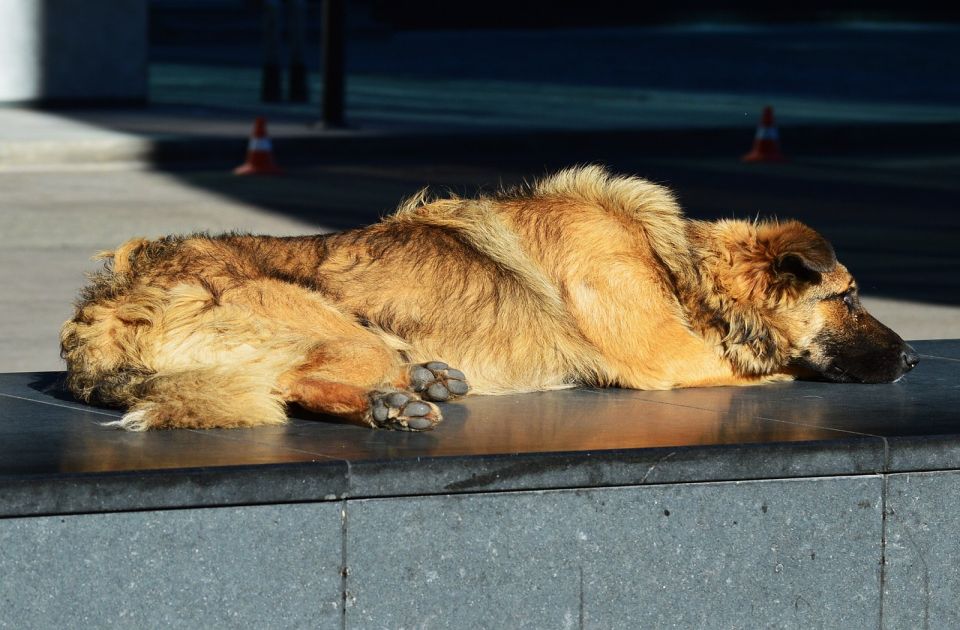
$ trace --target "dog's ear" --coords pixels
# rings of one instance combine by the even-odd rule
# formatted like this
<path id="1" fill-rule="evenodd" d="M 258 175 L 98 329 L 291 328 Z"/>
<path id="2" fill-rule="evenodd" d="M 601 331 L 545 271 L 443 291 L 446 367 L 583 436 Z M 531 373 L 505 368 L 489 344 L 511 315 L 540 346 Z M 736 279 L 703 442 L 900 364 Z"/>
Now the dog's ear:
<path id="1" fill-rule="evenodd" d="M 768 224 L 758 231 L 759 240 L 763 243 L 768 254 L 772 279 L 775 284 L 790 286 L 816 284 L 820 282 L 821 274 L 829 271 L 836 267 L 837 261 L 834 250 L 828 241 L 819 234 L 802 223 L 792 221 L 785 223 Z"/>
<path id="2" fill-rule="evenodd" d="M 771 268 L 775 277 L 786 282 L 797 282 L 807 284 L 818 284 L 821 279 L 821 274 L 830 267 L 825 267 L 815 260 L 798 253 L 791 252 L 780 255 L 774 259 Z"/>

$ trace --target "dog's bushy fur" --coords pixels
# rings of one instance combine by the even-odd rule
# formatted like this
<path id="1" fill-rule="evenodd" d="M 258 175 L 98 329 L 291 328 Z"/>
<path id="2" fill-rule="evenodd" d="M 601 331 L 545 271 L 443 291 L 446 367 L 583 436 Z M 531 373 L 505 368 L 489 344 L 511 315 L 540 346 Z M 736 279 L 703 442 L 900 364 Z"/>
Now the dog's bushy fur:
<path id="1" fill-rule="evenodd" d="M 234 427 L 283 423 L 288 402 L 373 425 L 370 392 L 408 391 L 411 365 L 438 359 L 463 369 L 477 395 L 544 390 L 583 384 L 647 389 L 760 383 L 791 378 L 805 371 L 830 375 L 846 347 L 866 347 L 884 368 L 839 367 L 852 380 L 892 380 L 903 373 L 886 365 L 900 361 L 902 341 L 852 303 L 856 287 L 824 238 L 797 222 L 692 221 L 685 219 L 671 191 L 640 178 L 615 176 L 598 167 L 572 168 L 512 192 L 471 199 L 415 196 L 378 224 L 340 234 L 284 238 L 232 234 L 135 239 L 101 255 L 108 261 L 82 294 L 74 316 L 60 333 L 70 388 L 79 398 L 127 407 L 121 426 L 132 429 L 175 427 Z"/>

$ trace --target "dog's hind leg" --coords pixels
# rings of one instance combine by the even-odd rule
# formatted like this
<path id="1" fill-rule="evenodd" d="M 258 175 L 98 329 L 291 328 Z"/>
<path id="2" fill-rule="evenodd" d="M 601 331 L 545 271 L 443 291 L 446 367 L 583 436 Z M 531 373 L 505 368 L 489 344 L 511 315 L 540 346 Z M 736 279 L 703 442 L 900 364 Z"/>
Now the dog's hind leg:
<path id="1" fill-rule="evenodd" d="M 178 290 L 185 295 L 198 294 L 190 303 L 191 311 L 181 307 L 178 318 L 166 318 L 178 326 L 168 325 L 160 350 L 166 372 L 177 372 L 214 363 L 218 370 L 245 379 L 252 374 L 263 374 L 261 381 L 269 385 L 267 396 L 282 403 L 295 403 L 311 411 L 334 415 L 370 426 L 414 430 L 428 429 L 441 420 L 440 410 L 420 398 L 446 400 L 444 393 L 463 391 L 467 387 L 458 371 L 432 364 L 429 382 L 414 381 L 404 352 L 410 348 L 403 341 L 375 327 L 365 326 L 320 292 L 277 279 L 260 278 L 216 291 L 202 287 Z M 254 426 L 261 411 L 238 408 L 233 414 L 207 413 L 204 427 Z M 215 398 L 235 388 L 217 385 L 204 387 L 202 397 Z M 159 402 L 186 394 L 164 387 L 164 394 L 153 397 Z M 183 410 L 173 417 L 188 417 L 185 405 L 172 405 Z M 235 425 L 234 414 L 245 418 L 248 423 Z M 425 384 L 422 396 L 411 390 Z M 408 399 L 392 396 L 399 391 Z M 178 426 L 167 421 L 160 426 Z M 215 411 L 213 404 L 203 406 Z"/>
<path id="2" fill-rule="evenodd" d="M 405 364 L 402 353 L 392 348 L 374 333 L 358 325 L 350 335 L 318 344 L 297 367 L 280 377 L 279 389 L 284 400 L 295 403 L 313 412 L 335 415 L 356 423 L 368 426 L 404 430 L 423 430 L 431 428 L 443 419 L 437 406 L 426 401 L 431 400 L 427 390 L 433 387 L 433 394 L 440 394 L 437 385 L 444 382 L 450 369 L 433 363 L 433 370 Z M 428 381 L 414 379 L 419 370 L 430 376 Z M 413 386 L 423 389 L 423 396 L 413 391 Z M 448 394 L 439 400 L 449 399 L 449 389 L 443 389 Z M 454 376 L 461 374 L 453 369 Z"/>
<path id="3" fill-rule="evenodd" d="M 131 385 L 125 395 L 128 411 L 120 420 L 106 424 L 134 431 L 157 429 L 188 428 L 192 429 L 235 428 L 282 424 L 286 421 L 284 402 L 274 387 L 271 373 L 256 369 L 238 370 L 222 367 L 205 367 L 155 374 Z"/>
<path id="4" fill-rule="evenodd" d="M 413 392 L 389 389 L 379 390 L 369 390 L 363 387 L 331 381 L 303 378 L 293 383 L 287 391 L 288 400 L 295 402 L 311 411 L 335 415 L 355 423 L 376 428 L 384 428 L 400 430 L 429 430 L 443 419 L 436 405 L 422 400 Z"/>

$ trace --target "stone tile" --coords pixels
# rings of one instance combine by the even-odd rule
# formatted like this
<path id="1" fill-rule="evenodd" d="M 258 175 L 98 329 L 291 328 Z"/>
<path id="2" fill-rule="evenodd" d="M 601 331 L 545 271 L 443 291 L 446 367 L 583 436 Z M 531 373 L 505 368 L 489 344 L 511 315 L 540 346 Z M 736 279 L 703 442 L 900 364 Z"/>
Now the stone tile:
<path id="1" fill-rule="evenodd" d="M 28 628 L 179 627 L 184 628 L 291 627 L 338 628 L 341 620 L 341 503 L 332 503 L 6 519 L 0 521 L 0 628 Z"/>
<path id="2" fill-rule="evenodd" d="M 645 400 L 658 392 L 581 388 L 572 390 L 501 396 L 478 396 L 442 406 L 447 420 L 433 431 L 420 433 L 377 431 L 313 417 L 281 427 L 264 427 L 253 430 L 224 432 L 208 431 L 203 435 L 222 435 L 251 444 L 262 443 L 353 461 L 385 459 L 570 452 L 727 445 L 801 443 L 838 440 L 852 437 L 850 432 L 759 417 L 756 400 L 743 398 L 748 388 L 714 388 L 709 407 L 701 408 L 694 404 L 702 390 L 677 390 L 655 401 Z M 92 411 L 90 406 L 77 403 L 58 383 L 61 373 L 0 374 L 0 417 L 14 432 L 27 430 L 17 416 L 25 413 L 20 407 L 6 409 L 5 394 L 57 406 L 33 407 L 33 416 L 49 415 L 61 420 L 73 411 Z M 789 394 L 790 389 L 768 388 L 765 398 L 773 400 Z"/>
<path id="3" fill-rule="evenodd" d="M 0 475 L 51 473 L 93 473 L 288 463 L 332 460 L 332 458 L 297 448 L 281 434 L 234 430 L 190 430 L 132 432 L 102 425 L 117 420 L 122 414 L 118 410 L 92 406 L 37 393 L 20 392 L 11 394 L 0 392 Z"/>
<path id="4" fill-rule="evenodd" d="M 792 382 L 752 388 L 738 388 L 730 395 L 723 388 L 707 388 L 639 393 L 643 400 L 699 409 L 719 411 L 731 419 L 744 416 L 762 420 L 776 420 L 807 427 L 810 432 L 829 429 L 846 432 L 851 436 L 868 435 L 887 437 L 937 435 L 960 435 L 960 390 L 956 387 L 960 365 L 957 360 L 925 355 L 916 369 L 895 384 L 841 384 L 810 382 Z M 931 342 L 920 347 L 949 348 L 949 343 L 939 344 Z"/>
<path id="5" fill-rule="evenodd" d="M 172 431 L 132 433 L 100 425 L 117 417 L 95 407 L 72 409 L 67 402 L 39 403 L 0 395 L 0 517 L 188 507 L 238 505 L 330 500 L 344 495 L 347 485 L 347 463 L 296 449 L 276 437 L 255 442 L 242 441 L 237 431 Z"/>
<path id="6" fill-rule="evenodd" d="M 895 474 L 888 477 L 886 536 L 886 562 L 883 610 L 883 627 L 891 629 L 910 628 L 960 628 L 960 573 L 957 568 L 960 563 L 960 515 L 956 508 L 960 501 L 960 471 Z"/>
<path id="7" fill-rule="evenodd" d="M 960 360 L 960 339 L 944 339 L 940 340 L 918 341 L 910 341 L 911 345 L 923 356 L 927 356 Z"/>
<path id="8" fill-rule="evenodd" d="M 347 529 L 347 627 L 549 628 L 723 627 L 727 628 L 800 627 L 877 628 L 879 619 L 881 510 L 881 477 L 866 476 L 825 479 L 693 484 L 349 501 Z"/>
<path id="9" fill-rule="evenodd" d="M 925 435 L 892 437 L 888 440 L 889 448 L 889 459 L 887 467 L 887 472 L 905 472 L 947 470 L 960 468 L 960 436 L 953 434 L 944 435 Z"/>
<path id="10" fill-rule="evenodd" d="M 879 438 L 857 436 L 847 440 L 617 450 L 553 453 L 518 453 L 500 456 L 375 459 L 351 462 L 348 492 L 349 497 L 369 497 L 611 486 L 839 475 L 882 472 L 884 464 L 883 441 Z"/>
<path id="11" fill-rule="evenodd" d="M 180 469 L 165 471 L 144 471 L 132 474 L 54 475 L 0 477 L 0 518 L 10 517 L 73 514 L 178 508 L 273 504 L 287 502 L 322 502 L 336 500 L 345 494 L 347 472 L 345 462 L 315 463 Z"/>

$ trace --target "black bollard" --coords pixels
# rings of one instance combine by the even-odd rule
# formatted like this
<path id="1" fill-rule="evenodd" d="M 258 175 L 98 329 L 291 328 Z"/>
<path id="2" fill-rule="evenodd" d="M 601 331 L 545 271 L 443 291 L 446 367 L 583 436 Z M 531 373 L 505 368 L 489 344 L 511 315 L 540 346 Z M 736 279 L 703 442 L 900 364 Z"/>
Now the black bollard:
<path id="1" fill-rule="evenodd" d="M 261 86 L 261 102 L 279 102 L 282 97 L 282 79 L 280 57 L 280 0 L 264 0 L 263 7 L 263 20 L 262 24 L 263 40 Z"/>
<path id="2" fill-rule="evenodd" d="M 288 89 L 288 99 L 293 102 L 309 102 L 308 73 L 305 58 L 305 38 L 306 4 L 305 0 L 287 0 L 288 16 L 287 26 L 290 44 L 289 80 Z"/>
<path id="3" fill-rule="evenodd" d="M 324 126 L 334 128 L 344 127 L 344 67 L 345 63 L 344 52 L 344 0 L 324 0 L 322 31 L 323 83 L 323 100 L 322 113 Z"/>

